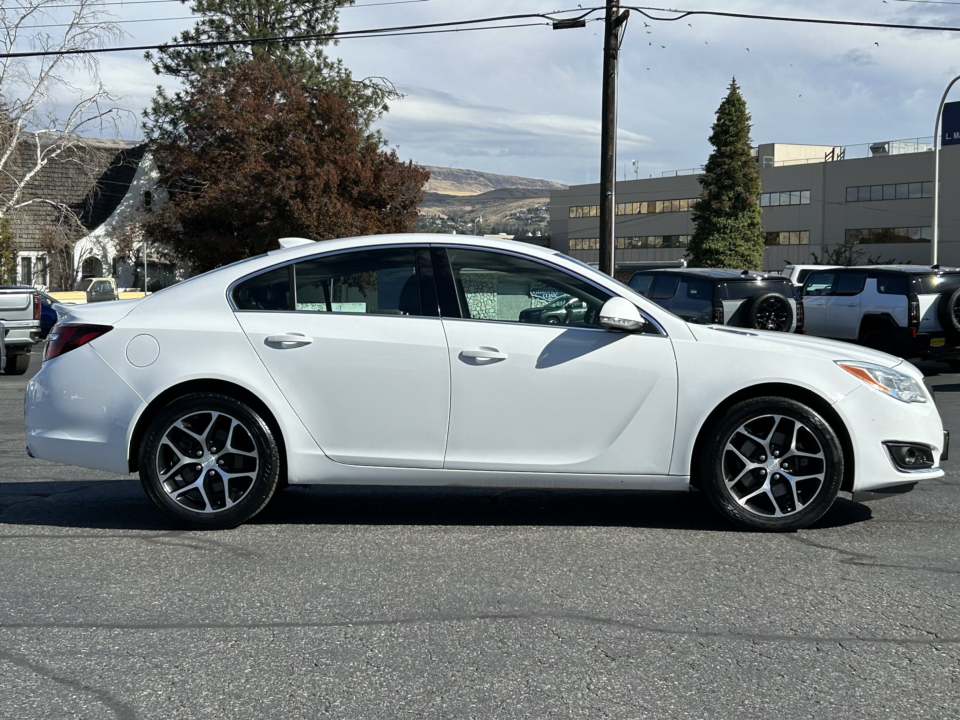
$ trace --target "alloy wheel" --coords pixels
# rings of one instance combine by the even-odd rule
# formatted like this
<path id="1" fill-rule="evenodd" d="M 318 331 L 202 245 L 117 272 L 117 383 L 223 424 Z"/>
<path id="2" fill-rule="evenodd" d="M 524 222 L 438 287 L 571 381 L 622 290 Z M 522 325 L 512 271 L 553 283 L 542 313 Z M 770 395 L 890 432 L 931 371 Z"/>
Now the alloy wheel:
<path id="1" fill-rule="evenodd" d="M 816 499 L 826 480 L 827 461 L 824 449 L 813 430 L 801 421 L 784 415 L 768 414 L 757 416 L 742 424 L 729 438 L 722 452 L 722 478 L 729 495 L 743 509 L 755 515 L 771 518 L 783 518 L 798 513 Z"/>
<path id="2" fill-rule="evenodd" d="M 785 331 L 789 328 L 791 318 L 789 305 L 784 301 L 777 297 L 769 297 L 761 301 L 757 309 L 756 315 L 757 321 L 757 328 L 762 330 Z"/>
<path id="3" fill-rule="evenodd" d="M 155 465 L 160 486 L 173 502 L 193 512 L 211 514 L 227 510 L 243 500 L 253 487 L 261 465 L 259 453 L 250 430 L 238 419 L 227 413 L 206 410 L 188 414 L 175 421 L 164 433 L 156 452 Z"/>

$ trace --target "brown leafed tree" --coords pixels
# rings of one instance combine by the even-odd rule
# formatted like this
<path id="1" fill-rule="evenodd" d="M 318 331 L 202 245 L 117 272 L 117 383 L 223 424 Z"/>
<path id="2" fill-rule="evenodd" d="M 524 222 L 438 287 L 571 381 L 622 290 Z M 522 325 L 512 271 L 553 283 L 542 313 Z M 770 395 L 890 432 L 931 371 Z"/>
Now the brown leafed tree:
<path id="1" fill-rule="evenodd" d="M 168 247 L 177 257 L 191 262 L 194 271 L 202 271 L 276 248 L 279 237 L 298 236 L 319 240 L 351 236 L 413 231 L 429 173 L 419 166 L 401 162 L 393 151 L 382 151 L 342 97 L 302 82 L 268 62 L 255 61 L 210 74 L 207 82 L 197 83 L 188 102 L 193 111 L 185 118 L 179 142 L 159 145 L 155 154 L 172 197 L 147 226 L 148 239 Z"/>

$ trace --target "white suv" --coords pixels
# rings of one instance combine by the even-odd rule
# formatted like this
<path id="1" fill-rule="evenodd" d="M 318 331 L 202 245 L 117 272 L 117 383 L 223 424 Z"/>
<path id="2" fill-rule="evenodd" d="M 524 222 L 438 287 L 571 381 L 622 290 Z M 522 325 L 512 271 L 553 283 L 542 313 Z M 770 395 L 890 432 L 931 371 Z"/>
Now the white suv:
<path id="1" fill-rule="evenodd" d="M 960 371 L 960 269 L 935 266 L 915 266 L 895 265 L 818 269 L 807 276 L 802 289 L 806 334 L 854 342 L 905 358 L 937 359 L 948 362 L 954 370 Z"/>

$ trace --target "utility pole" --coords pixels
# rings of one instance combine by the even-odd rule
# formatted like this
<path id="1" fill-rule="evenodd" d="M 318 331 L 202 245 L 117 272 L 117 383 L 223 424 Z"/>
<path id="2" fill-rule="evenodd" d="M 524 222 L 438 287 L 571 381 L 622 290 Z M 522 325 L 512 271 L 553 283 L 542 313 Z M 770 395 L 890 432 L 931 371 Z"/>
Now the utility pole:
<path id="1" fill-rule="evenodd" d="M 620 43 L 620 28 L 629 15 L 629 10 L 621 14 L 619 0 L 607 0 L 605 15 L 602 91 L 600 194 L 599 251 L 599 270 L 611 276 L 614 274 L 615 220 L 616 148 L 617 118 L 617 78 Z"/>

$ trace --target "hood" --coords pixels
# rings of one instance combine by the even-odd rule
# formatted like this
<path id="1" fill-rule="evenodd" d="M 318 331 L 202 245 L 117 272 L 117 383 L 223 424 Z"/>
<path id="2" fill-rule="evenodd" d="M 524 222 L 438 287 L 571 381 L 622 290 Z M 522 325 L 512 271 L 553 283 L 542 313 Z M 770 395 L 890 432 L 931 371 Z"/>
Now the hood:
<path id="1" fill-rule="evenodd" d="M 112 301 L 75 305 L 55 305 L 62 324 L 79 324 L 114 325 L 131 312 L 136 306 L 142 302 L 143 298 Z"/>
<path id="2" fill-rule="evenodd" d="M 886 367 L 893 368 L 903 363 L 902 359 L 885 353 L 845 342 L 803 335 L 779 332 L 736 328 L 718 325 L 705 325 L 688 324 L 697 341 L 735 345 L 746 348 L 753 346 L 769 352 L 780 352 L 792 355 L 801 354 L 814 356 L 831 361 L 846 360 L 872 363 Z"/>

